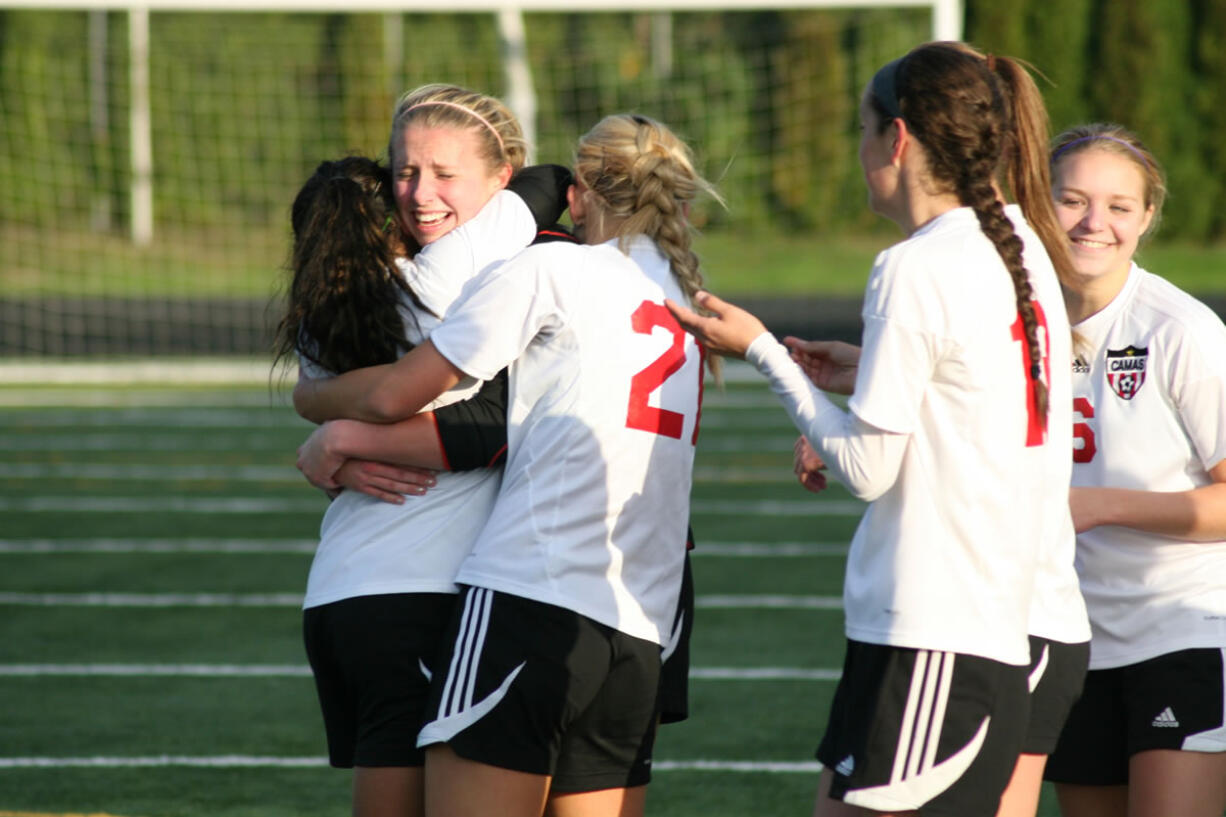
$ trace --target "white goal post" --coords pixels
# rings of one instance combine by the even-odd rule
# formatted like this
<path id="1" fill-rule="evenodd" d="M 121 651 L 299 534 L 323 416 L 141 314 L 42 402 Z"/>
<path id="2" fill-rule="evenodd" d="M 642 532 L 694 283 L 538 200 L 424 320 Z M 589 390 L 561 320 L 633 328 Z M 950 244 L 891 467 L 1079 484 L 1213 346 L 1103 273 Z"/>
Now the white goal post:
<path id="1" fill-rule="evenodd" d="M 274 286 L 251 282 L 252 274 L 274 280 L 285 253 L 284 211 L 312 163 L 345 150 L 378 154 L 388 98 L 423 81 L 453 81 L 501 95 L 520 118 L 544 161 L 565 161 L 566 145 L 601 114 L 643 106 L 681 131 L 708 162 L 705 172 L 730 189 L 731 213 L 714 215 L 728 224 L 773 223 L 775 206 L 785 209 L 785 226 L 822 226 L 821 205 L 802 202 L 808 189 L 845 201 L 850 187 L 847 98 L 868 69 L 924 39 L 961 39 L 962 0 L 587 0 L 579 11 L 571 0 L 158 0 L 0 0 L 0 15 L 56 13 L 72 25 L 33 22 L 55 49 L 85 51 L 56 64 L 13 47 L 0 50 L 0 114 L 7 122 L 0 132 L 0 355 L 115 353 L 128 347 L 107 337 L 140 300 L 171 299 L 176 311 L 154 317 L 165 324 L 163 338 L 130 347 L 138 354 L 185 342 L 198 321 L 229 322 L 225 301 L 268 302 Z M 798 38 L 772 29 L 759 49 L 744 40 L 708 52 L 701 30 L 718 14 L 755 17 L 778 12 L 807 30 Z M 352 31 L 289 46 L 259 37 L 291 37 L 307 18 L 360 29 L 363 50 L 380 53 L 385 78 L 330 75 L 343 62 L 355 63 Z M 416 28 L 450 15 L 476 20 L 461 40 L 419 60 Z M 208 352 L 242 351 L 268 327 L 243 328 L 260 309 L 250 305 L 246 317 L 234 317 L 234 348 L 204 346 Z M 845 49 L 849 37 L 857 40 L 854 60 L 828 78 L 816 46 Z M 575 34 L 573 19 L 601 15 L 617 19 L 619 43 L 590 32 Z M 865 21 L 832 23 L 853 29 L 826 32 L 803 15 L 826 10 L 836 14 L 866 14 Z M 569 66 L 532 43 L 542 28 L 580 64 Z M 263 19 L 250 43 L 233 22 L 212 35 L 208 26 L 221 19 Z M 814 128 L 840 131 L 838 147 L 802 144 Z M 324 149 L 302 134 L 318 116 L 345 118 L 320 120 Z M 321 89 L 332 96 L 321 102 L 293 98 Z M 760 77 L 786 84 L 781 102 Z M 242 75 L 254 65 L 277 78 Z M 213 55 L 207 49 L 210 36 L 222 36 Z M 188 75 L 200 63 L 212 74 Z M 40 96 L 14 105 L 14 95 Z M 741 190 L 765 191 L 751 201 Z M 277 132 L 290 119 L 294 134 Z M 244 275 L 239 292 L 226 288 Z M 474 74 L 475 59 L 490 63 Z M 203 295 L 207 309 L 190 305 Z"/>

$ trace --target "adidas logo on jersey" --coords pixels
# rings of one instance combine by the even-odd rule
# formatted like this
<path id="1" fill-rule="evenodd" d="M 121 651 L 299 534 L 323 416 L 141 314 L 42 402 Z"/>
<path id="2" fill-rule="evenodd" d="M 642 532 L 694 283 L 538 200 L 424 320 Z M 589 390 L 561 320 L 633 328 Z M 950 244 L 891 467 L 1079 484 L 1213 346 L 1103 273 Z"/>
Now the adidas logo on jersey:
<path id="1" fill-rule="evenodd" d="M 1179 727 L 1179 723 L 1170 707 L 1167 707 L 1152 720 L 1152 727 Z"/>
<path id="2" fill-rule="evenodd" d="M 851 775 L 854 770 L 855 765 L 853 756 L 849 755 L 842 760 L 835 768 L 835 772 L 841 775 L 846 776 Z"/>

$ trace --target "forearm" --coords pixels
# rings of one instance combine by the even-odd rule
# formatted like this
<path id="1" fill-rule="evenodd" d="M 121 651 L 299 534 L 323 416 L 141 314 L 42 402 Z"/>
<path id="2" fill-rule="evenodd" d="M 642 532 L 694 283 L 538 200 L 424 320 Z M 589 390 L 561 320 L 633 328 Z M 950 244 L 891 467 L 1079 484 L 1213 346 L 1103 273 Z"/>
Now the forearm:
<path id="1" fill-rule="evenodd" d="M 300 379 L 294 390 L 294 407 L 302 417 L 317 423 L 343 418 L 379 423 L 390 423 L 410 418 L 441 393 L 458 382 L 463 373 L 447 360 L 428 341 L 415 348 L 395 363 L 358 369 L 328 379 Z"/>
<path id="2" fill-rule="evenodd" d="M 326 424 L 323 442 L 327 453 L 339 458 L 369 460 L 395 465 L 443 470 L 447 465 L 431 413 L 422 413 L 406 420 L 390 424 L 377 424 L 345 419 L 334 420 Z"/>
<path id="3" fill-rule="evenodd" d="M 868 425 L 836 405 L 809 381 L 806 375 L 789 356 L 788 351 L 768 334 L 763 334 L 750 345 L 745 357 L 768 378 L 772 389 L 780 399 L 797 427 L 818 453 L 834 476 L 857 497 L 869 501 L 883 494 L 896 480 L 907 442 L 907 436 L 885 432 Z"/>
<path id="4" fill-rule="evenodd" d="M 1218 541 L 1226 539 L 1226 483 L 1215 483 L 1188 491 L 1162 492 L 1100 487 L 1073 488 L 1071 494 L 1075 520 L 1079 532 L 1103 525 L 1114 525 L 1188 541 Z"/>

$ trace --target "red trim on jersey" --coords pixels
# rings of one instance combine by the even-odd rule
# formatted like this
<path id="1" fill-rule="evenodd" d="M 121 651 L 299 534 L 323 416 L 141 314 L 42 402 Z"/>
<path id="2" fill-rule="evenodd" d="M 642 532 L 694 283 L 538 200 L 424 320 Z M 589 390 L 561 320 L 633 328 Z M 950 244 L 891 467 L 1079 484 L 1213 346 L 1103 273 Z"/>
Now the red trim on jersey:
<path id="1" fill-rule="evenodd" d="M 577 238 L 569 233 L 545 229 L 538 230 L 537 236 L 550 236 L 565 239 L 573 242 L 578 243 Z"/>
<path id="2" fill-rule="evenodd" d="M 452 470 L 443 441 L 440 434 L 436 415 L 432 412 L 424 412 L 424 416 L 428 416 L 433 427 L 439 444 L 439 448 L 443 464 L 443 470 L 450 471 Z"/>
<path id="3" fill-rule="evenodd" d="M 507 444 L 504 444 L 498 451 L 489 461 L 485 467 L 490 468 L 494 467 L 505 455 L 507 450 Z"/>

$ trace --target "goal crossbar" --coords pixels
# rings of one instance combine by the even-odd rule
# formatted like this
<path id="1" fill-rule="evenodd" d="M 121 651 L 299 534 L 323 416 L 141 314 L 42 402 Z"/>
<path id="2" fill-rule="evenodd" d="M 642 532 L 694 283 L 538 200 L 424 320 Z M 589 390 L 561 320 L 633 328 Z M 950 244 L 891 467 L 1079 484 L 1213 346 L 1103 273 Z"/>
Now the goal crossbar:
<path id="1" fill-rule="evenodd" d="M 121 0 L 0 0 L 0 8 L 35 8 L 49 10 L 113 10 L 184 11 L 379 12 L 439 11 L 437 2 L 422 0 L 265 0 Z M 962 0 L 771 0 L 771 9 L 856 8 L 895 8 L 906 7 L 931 8 L 933 12 L 933 39 L 961 39 Z M 759 10 L 763 8 L 762 0 L 587 0 L 583 11 L 672 11 Z M 573 12 L 574 0 L 450 0 L 446 5 L 449 12 Z"/>

